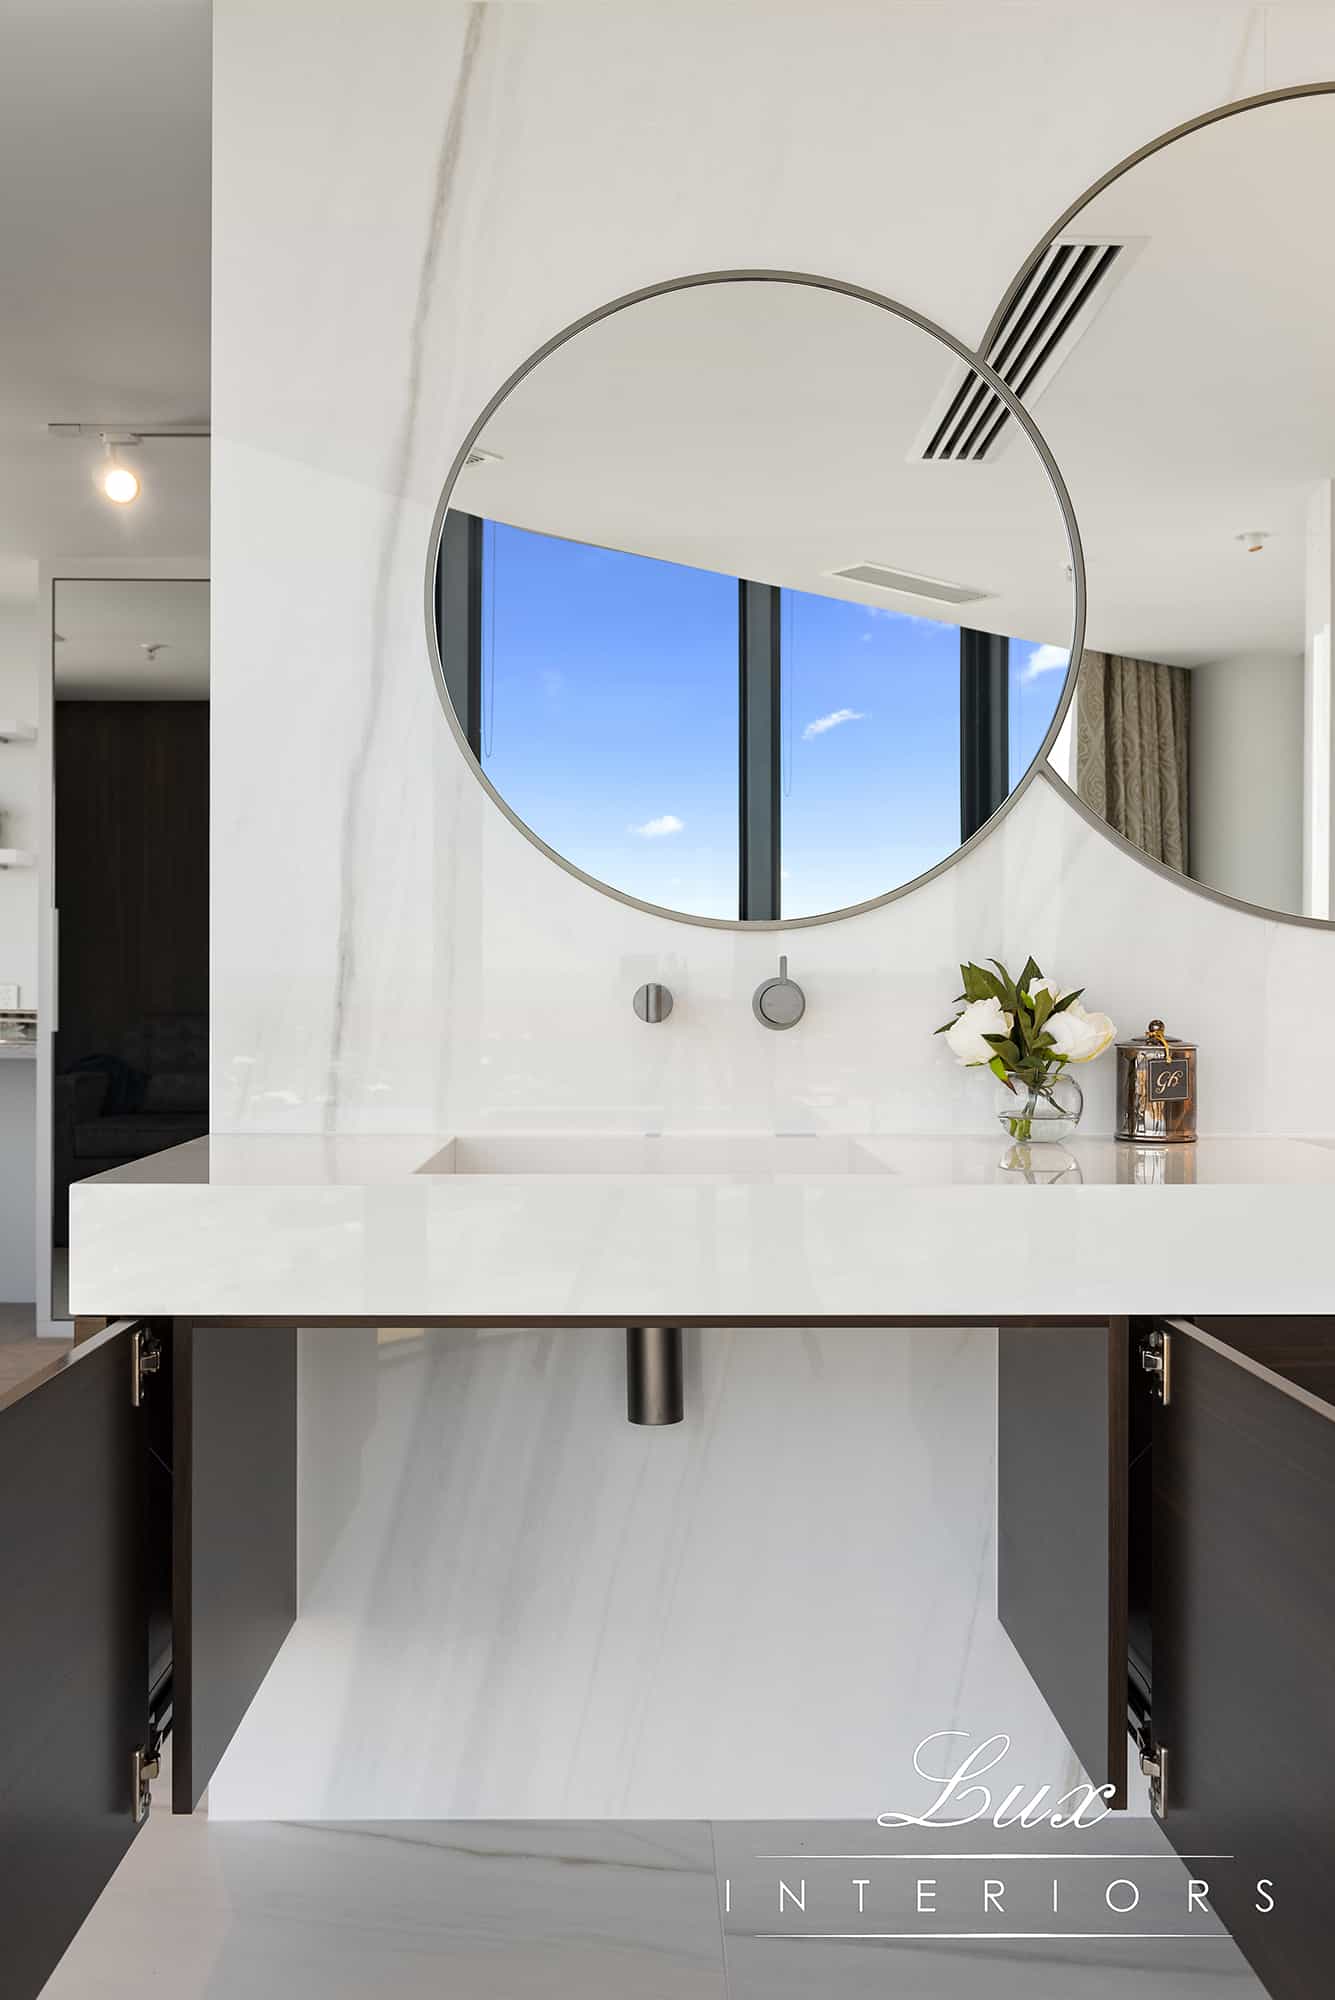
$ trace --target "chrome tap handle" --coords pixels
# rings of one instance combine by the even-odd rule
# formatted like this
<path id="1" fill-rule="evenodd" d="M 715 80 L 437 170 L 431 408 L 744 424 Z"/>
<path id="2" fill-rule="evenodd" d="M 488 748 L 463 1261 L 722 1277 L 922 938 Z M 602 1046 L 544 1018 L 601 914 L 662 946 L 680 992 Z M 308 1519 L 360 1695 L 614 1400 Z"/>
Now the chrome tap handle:
<path id="1" fill-rule="evenodd" d="M 651 1024 L 666 1021 L 673 1007 L 673 995 L 666 986 L 655 981 L 639 986 L 633 998 L 634 1011 L 640 1020 Z"/>
<path id="2" fill-rule="evenodd" d="M 786 954 L 780 954 L 778 976 L 762 982 L 753 995 L 753 1012 L 762 1025 L 777 1031 L 792 1028 L 804 1016 L 806 1001 L 804 991 L 788 974 L 788 959 Z"/>

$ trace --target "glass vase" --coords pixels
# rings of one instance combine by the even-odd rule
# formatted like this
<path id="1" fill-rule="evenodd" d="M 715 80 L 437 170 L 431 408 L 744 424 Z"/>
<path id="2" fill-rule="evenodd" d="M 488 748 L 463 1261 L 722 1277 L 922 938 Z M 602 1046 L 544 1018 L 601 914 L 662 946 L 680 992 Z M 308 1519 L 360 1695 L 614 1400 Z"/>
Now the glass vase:
<path id="1" fill-rule="evenodd" d="M 1009 1079 L 1013 1087 L 997 1082 L 994 1100 L 997 1118 L 1003 1129 L 1014 1142 L 1061 1142 L 1075 1134 L 1083 1109 L 1083 1095 L 1079 1085 L 1066 1071 L 1059 1071 L 1034 1085 L 1019 1077 Z"/>

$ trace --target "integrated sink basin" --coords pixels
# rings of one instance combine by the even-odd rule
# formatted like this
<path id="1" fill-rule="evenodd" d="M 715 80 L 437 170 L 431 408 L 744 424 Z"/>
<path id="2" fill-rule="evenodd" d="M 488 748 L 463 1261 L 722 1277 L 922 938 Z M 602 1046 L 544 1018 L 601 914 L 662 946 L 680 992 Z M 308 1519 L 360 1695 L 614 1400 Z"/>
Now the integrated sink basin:
<path id="1" fill-rule="evenodd" d="M 520 1134 L 455 1136 L 416 1171 L 427 1174 L 527 1176 L 652 1175 L 684 1176 L 703 1181 L 821 1179 L 852 1174 L 891 1174 L 896 1170 L 867 1142 L 839 1135 L 722 1133 L 714 1134 Z"/>

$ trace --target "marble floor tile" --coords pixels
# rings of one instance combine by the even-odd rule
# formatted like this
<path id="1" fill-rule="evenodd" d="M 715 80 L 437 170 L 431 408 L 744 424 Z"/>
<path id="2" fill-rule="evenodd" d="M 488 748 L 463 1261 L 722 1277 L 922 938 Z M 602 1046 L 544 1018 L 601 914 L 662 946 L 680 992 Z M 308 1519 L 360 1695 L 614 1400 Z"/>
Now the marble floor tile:
<path id="1" fill-rule="evenodd" d="M 44 2000 L 367 2000 L 533 2000 L 566 1994 L 596 2000 L 725 2000 L 720 1925 L 709 1828 L 705 1825 L 381 1823 L 377 1825 L 210 1824 L 203 1814 L 175 1820 L 159 1806 L 44 1989 Z"/>
<path id="2" fill-rule="evenodd" d="M 212 1824 L 203 1813 L 174 1819 L 159 1807 L 47 1985 L 44 2000 L 361 2000 L 670 2000 L 983 2000 L 1266 2000 L 1263 1989 L 1216 1921 L 1195 1918 L 1191 1938 L 1156 1935 L 1182 1929 L 1188 1873 L 1152 1822 L 1123 1816 L 1079 1836 L 979 1835 L 976 1828 L 893 1833 L 864 1823 L 516 1823 Z M 963 1940 L 920 1933 L 978 1926 L 974 1908 L 984 1878 L 1005 1883 L 1005 1936 Z M 1100 1903 L 1109 1880 L 1135 1880 L 1142 1894 L 1135 1914 L 1115 1920 Z M 936 1880 L 936 1910 L 929 1918 L 912 1914 L 919 1877 Z M 806 1912 L 776 1909 L 779 1879 L 805 1898 Z M 1049 1903 L 1055 1878 L 1066 1936 L 1033 1937 L 1055 1926 Z M 850 1882 L 864 1880 L 866 1916 L 851 1915 Z M 847 1929 L 908 1932 L 894 1937 L 813 1935 Z"/>
<path id="3" fill-rule="evenodd" d="M 1087 1831 L 1055 1834 L 1049 1828 L 999 1833 L 991 1825 L 892 1831 L 864 1823 L 719 1823 L 713 1828 L 724 1918 L 728 2000 L 882 2000 L 1104 2000 L 1266 2000 L 1265 1990 L 1215 1917 L 1188 1914 L 1189 1872 L 1152 1820 L 1120 1814 Z M 1114 1916 L 1104 1898 L 1109 1885 L 1133 1882 L 1139 1899 L 1134 1911 Z M 984 1911 L 986 1885 L 993 1885 L 1001 1913 Z M 921 1914 L 918 1882 L 933 1883 Z M 1207 1881 L 1213 1863 L 1200 1862 L 1195 1873 Z M 1130 1901 L 1129 1890 L 1116 1888 L 1117 1901 Z"/>

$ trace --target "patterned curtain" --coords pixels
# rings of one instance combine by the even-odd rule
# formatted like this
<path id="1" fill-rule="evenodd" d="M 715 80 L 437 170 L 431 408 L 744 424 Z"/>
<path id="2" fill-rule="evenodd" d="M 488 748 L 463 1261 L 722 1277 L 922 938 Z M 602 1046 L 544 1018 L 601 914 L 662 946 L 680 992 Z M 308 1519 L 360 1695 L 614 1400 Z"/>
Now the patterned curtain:
<path id="1" fill-rule="evenodd" d="M 1082 658 L 1077 689 L 1076 742 L 1076 788 L 1079 796 L 1111 826 L 1151 856 L 1186 873 L 1188 866 L 1188 738 L 1190 707 L 1189 670 L 1089 651 Z"/>

